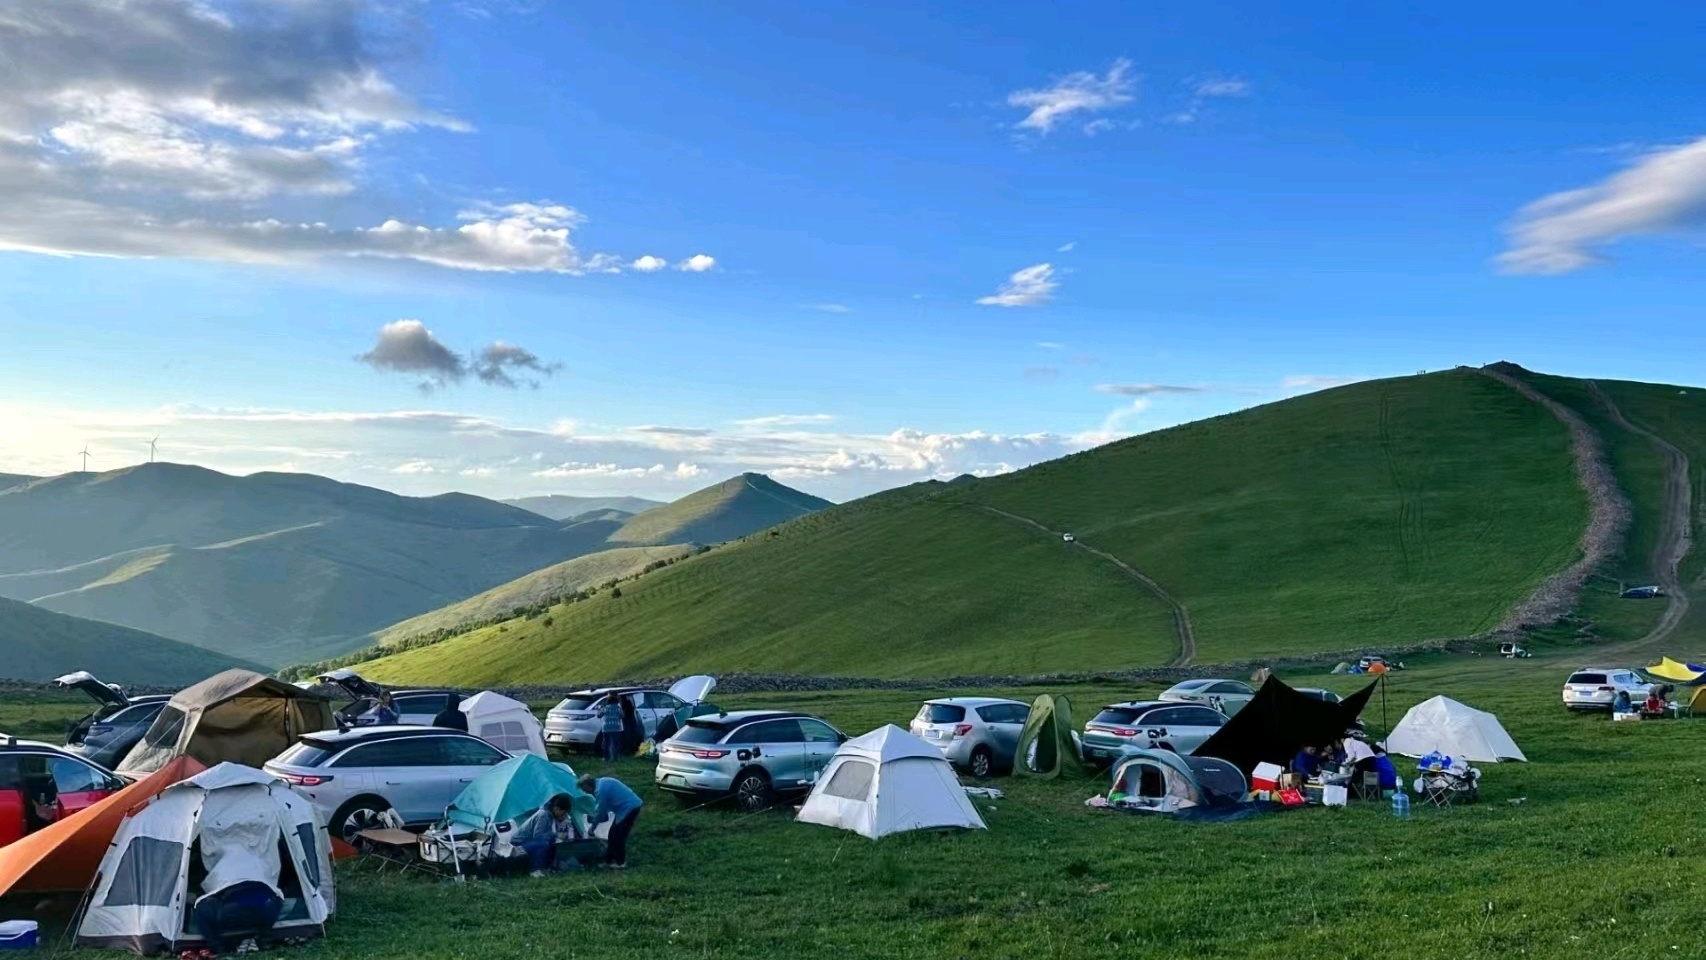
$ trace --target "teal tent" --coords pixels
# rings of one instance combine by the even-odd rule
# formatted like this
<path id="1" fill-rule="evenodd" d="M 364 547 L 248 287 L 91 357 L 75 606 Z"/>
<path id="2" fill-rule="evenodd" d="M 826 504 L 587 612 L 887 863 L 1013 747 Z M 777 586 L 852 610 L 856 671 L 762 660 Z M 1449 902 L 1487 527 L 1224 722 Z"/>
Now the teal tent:
<path id="1" fill-rule="evenodd" d="M 532 754 L 524 754 L 493 766 L 467 786 L 446 811 L 445 819 L 451 826 L 472 831 L 489 829 L 491 825 L 515 819 L 536 810 L 557 794 L 567 794 L 572 800 L 574 813 L 589 816 L 595 811 L 595 800 L 577 786 L 575 773 L 565 764 L 550 762 Z"/>
<path id="2" fill-rule="evenodd" d="M 1076 731 L 1073 727 L 1070 701 L 1064 696 L 1044 694 L 1034 701 L 1016 747 L 1015 775 L 1054 779 L 1062 776 L 1079 777 L 1086 773 Z"/>

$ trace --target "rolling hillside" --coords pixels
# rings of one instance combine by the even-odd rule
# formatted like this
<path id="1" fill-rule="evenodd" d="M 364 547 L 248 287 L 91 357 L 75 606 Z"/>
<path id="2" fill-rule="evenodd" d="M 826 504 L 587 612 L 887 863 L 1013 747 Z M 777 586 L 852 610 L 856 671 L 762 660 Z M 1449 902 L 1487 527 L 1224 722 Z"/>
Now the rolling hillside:
<path id="1" fill-rule="evenodd" d="M 549 565 L 607 548 L 605 540 L 621 523 L 607 520 L 566 528 L 520 508 L 461 494 L 416 499 L 308 475 L 262 473 L 240 478 L 194 467 L 158 463 L 98 474 L 67 474 L 0 491 L 0 595 L 64 613 L 132 626 L 272 666 L 321 658 L 363 645 L 366 635 L 398 621 L 463 599 Z"/>
<path id="2" fill-rule="evenodd" d="M 40 479 L 41 478 L 25 475 L 0 473 L 0 490 L 4 490 Z"/>
<path id="3" fill-rule="evenodd" d="M 1485 632 L 1546 579 L 1576 561 L 1589 512 L 1564 425 L 1540 404 L 1478 371 L 1463 370 L 1361 383 L 1125 440 L 1008 475 L 959 484 L 921 484 L 817 512 L 626 584 L 621 593 L 554 610 L 552 620 L 513 621 L 367 664 L 363 672 L 397 682 L 562 682 L 734 669 L 873 676 L 1025 673 L 1232 660 L 1404 644 Z"/>
<path id="4" fill-rule="evenodd" d="M 631 516 L 665 505 L 661 502 L 635 497 L 584 497 L 561 495 L 547 495 L 506 500 L 501 502 L 556 520 L 569 520 L 608 511 L 616 511 Z"/>
<path id="5" fill-rule="evenodd" d="M 830 502 L 785 486 L 761 474 L 747 473 L 702 490 L 664 506 L 648 510 L 630 519 L 610 537 L 611 543 L 638 546 L 690 543 L 713 544 L 733 540 L 831 506 Z"/>
<path id="6" fill-rule="evenodd" d="M 76 670 L 90 670 L 106 681 L 125 684 L 186 685 L 231 667 L 258 668 L 253 664 L 126 627 L 64 615 L 22 602 L 0 599 L 0 677 L 43 682 Z"/>

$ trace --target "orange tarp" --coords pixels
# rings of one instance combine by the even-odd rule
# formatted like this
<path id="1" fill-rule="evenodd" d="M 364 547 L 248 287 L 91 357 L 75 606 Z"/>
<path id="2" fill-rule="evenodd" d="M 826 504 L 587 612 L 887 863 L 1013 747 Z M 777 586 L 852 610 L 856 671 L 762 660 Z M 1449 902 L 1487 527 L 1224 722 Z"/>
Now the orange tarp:
<path id="1" fill-rule="evenodd" d="M 48 893 L 81 892 L 90 886 L 107 851 L 124 819 L 174 784 L 194 776 L 207 768 L 200 762 L 188 756 L 176 758 L 160 770 L 68 818 L 36 832 L 0 850 L 0 896 L 16 893 Z"/>

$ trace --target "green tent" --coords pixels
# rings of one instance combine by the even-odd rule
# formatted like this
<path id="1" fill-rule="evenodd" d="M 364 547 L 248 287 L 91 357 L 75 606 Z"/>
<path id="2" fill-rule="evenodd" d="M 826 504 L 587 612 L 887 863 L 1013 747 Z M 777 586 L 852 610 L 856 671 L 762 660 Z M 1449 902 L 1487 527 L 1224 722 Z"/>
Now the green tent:
<path id="1" fill-rule="evenodd" d="M 464 830 L 488 830 L 494 824 L 514 819 L 537 810 L 556 794 L 565 794 L 571 798 L 573 812 L 580 815 L 592 815 L 596 804 L 593 798 L 579 788 L 574 772 L 564 764 L 549 762 L 532 754 L 524 754 L 493 766 L 472 781 L 446 810 L 445 821 Z"/>
<path id="2" fill-rule="evenodd" d="M 1014 769 L 1016 775 L 1052 778 L 1063 776 L 1078 777 L 1086 774 L 1072 718 L 1070 701 L 1064 696 L 1044 694 L 1034 701 L 1017 745 Z"/>

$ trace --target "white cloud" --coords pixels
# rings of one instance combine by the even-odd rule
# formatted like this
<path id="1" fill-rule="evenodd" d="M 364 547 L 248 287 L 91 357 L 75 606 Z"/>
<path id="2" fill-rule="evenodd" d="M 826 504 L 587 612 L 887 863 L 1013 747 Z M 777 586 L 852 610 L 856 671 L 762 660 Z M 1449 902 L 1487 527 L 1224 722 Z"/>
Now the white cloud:
<path id="1" fill-rule="evenodd" d="M 642 272 L 655 272 L 667 268 L 667 261 L 659 256 L 645 255 L 634 260 L 631 265 L 632 269 Z"/>
<path id="2" fill-rule="evenodd" d="M 851 308 L 844 304 L 832 302 L 808 304 L 803 305 L 806 309 L 835 314 L 846 314 L 851 312 Z"/>
<path id="3" fill-rule="evenodd" d="M 3 0 L 0 4 L 0 229 L 0 249 L 64 255 L 206 259 L 307 266 L 342 259 L 407 260 L 460 270 L 578 274 L 619 270 L 623 261 L 606 254 L 582 254 L 570 240 L 581 219 L 571 207 L 545 202 L 482 206 L 463 211 L 453 225 L 380 217 L 323 222 L 302 213 L 370 209 L 389 203 L 387 190 L 370 190 L 374 159 L 399 138 L 424 128 L 467 133 L 473 128 L 459 118 L 421 106 L 390 80 L 388 52 L 407 45 L 373 43 L 374 34 L 410 30 L 408 5 L 319 0 L 205 2 L 201 0 Z M 346 197 L 362 202 L 330 205 L 325 198 Z"/>
<path id="4" fill-rule="evenodd" d="M 1237 78 L 1212 78 L 1196 82 L 1194 86 L 1195 96 L 1203 98 L 1228 98 L 1247 97 L 1252 93 L 1252 87 L 1247 81 Z"/>
<path id="5" fill-rule="evenodd" d="M 1042 341 L 1035 344 L 1040 348 L 1047 350 L 1061 350 L 1065 349 L 1065 344 L 1048 341 Z"/>
<path id="6" fill-rule="evenodd" d="M 1689 143 L 1648 151 L 1630 167 L 1592 186 L 1550 194 L 1524 207 L 1507 230 L 1510 246 L 1496 259 L 1501 268 L 1512 273 L 1561 274 L 1606 261 L 1601 248 L 1628 237 L 1687 231 L 1706 226 L 1706 136 Z"/>
<path id="7" fill-rule="evenodd" d="M 403 463 L 393 468 L 393 472 L 407 475 L 430 474 L 438 472 L 429 462 L 421 459 L 414 459 Z"/>
<path id="8" fill-rule="evenodd" d="M 716 264 L 715 259 L 709 255 L 701 254 L 696 254 L 684 260 L 676 266 L 681 271 L 700 273 L 712 270 Z"/>
<path id="9" fill-rule="evenodd" d="M 834 417 L 828 414 L 778 414 L 734 421 L 737 425 L 747 427 L 764 427 L 799 426 L 832 422 Z"/>
<path id="10" fill-rule="evenodd" d="M 1058 247 L 1056 252 L 1064 253 L 1072 251 L 1076 245 L 1076 241 L 1068 242 Z"/>
<path id="11" fill-rule="evenodd" d="M 1007 98 L 1008 105 L 1027 110 L 1026 116 L 1015 125 L 1019 128 L 1047 135 L 1063 120 L 1075 114 L 1104 112 L 1132 102 L 1135 98 L 1136 78 L 1131 75 L 1131 61 L 1122 58 L 1114 61 L 1104 76 L 1082 70 L 1060 78 L 1049 87 L 1016 91 Z"/>
<path id="12" fill-rule="evenodd" d="M 1204 392 L 1205 387 L 1154 383 L 1126 383 L 1124 384 L 1100 384 L 1095 387 L 1096 392 L 1126 396 L 1141 397 L 1163 394 L 1190 394 Z"/>
<path id="13" fill-rule="evenodd" d="M 976 302 L 981 305 L 1011 307 L 1039 305 L 1051 300 L 1059 282 L 1054 279 L 1054 267 L 1048 263 L 1042 263 L 1021 269 L 1012 274 L 998 289 L 996 293 L 980 298 Z"/>
<path id="14" fill-rule="evenodd" d="M 691 480 L 703 477 L 707 471 L 697 464 L 679 463 L 672 469 L 660 463 L 647 467 L 625 467 L 612 463 L 589 463 L 567 462 L 556 466 L 532 472 L 531 476 L 549 479 L 585 479 L 589 478 L 608 479 L 612 478 L 635 479 L 667 477 L 678 480 Z"/>

